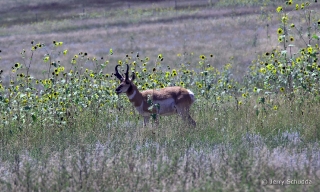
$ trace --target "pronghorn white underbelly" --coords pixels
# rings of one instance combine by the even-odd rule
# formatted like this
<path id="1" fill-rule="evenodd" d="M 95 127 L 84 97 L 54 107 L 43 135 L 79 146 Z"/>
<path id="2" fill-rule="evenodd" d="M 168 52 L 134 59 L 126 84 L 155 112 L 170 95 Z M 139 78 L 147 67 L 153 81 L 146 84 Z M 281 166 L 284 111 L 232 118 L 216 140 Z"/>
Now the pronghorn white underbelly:
<path id="1" fill-rule="evenodd" d="M 170 115 L 174 113 L 176 113 L 175 102 L 173 98 L 169 98 L 167 99 L 158 101 L 154 101 L 154 103 L 159 104 L 160 107 L 158 111 L 158 114 L 163 115 Z"/>
<path id="2" fill-rule="evenodd" d="M 170 115 L 176 113 L 176 109 L 174 99 L 172 98 L 167 98 L 169 99 L 161 100 L 157 100 L 153 101 L 155 105 L 156 104 L 160 104 L 158 105 L 160 106 L 157 112 L 157 114 L 162 115 Z M 143 116 L 147 116 L 151 115 L 151 113 L 143 110 L 144 105 L 143 101 L 140 106 L 136 107 L 136 109 L 139 113 L 139 114 Z"/>

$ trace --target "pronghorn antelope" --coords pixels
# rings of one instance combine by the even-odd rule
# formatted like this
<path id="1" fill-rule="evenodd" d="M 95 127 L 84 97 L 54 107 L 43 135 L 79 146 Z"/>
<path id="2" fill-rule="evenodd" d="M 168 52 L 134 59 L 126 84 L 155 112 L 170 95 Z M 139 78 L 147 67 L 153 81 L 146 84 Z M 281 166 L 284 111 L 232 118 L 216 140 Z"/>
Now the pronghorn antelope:
<path id="1" fill-rule="evenodd" d="M 127 63 L 127 69 L 124 76 L 119 74 L 118 70 L 119 64 L 115 68 L 115 76 L 121 81 L 119 86 L 115 90 L 118 95 L 122 93 L 126 93 L 130 101 L 134 106 L 141 116 L 142 115 L 144 118 L 144 127 L 148 122 L 151 114 L 163 115 L 167 115 L 178 114 L 192 126 L 196 126 L 196 122 L 192 118 L 189 113 L 189 110 L 192 104 L 195 100 L 193 92 L 189 90 L 182 87 L 174 86 L 176 87 L 168 87 L 157 90 L 147 90 L 140 92 L 137 87 L 133 82 L 135 78 L 135 72 L 132 73 L 131 79 L 129 79 L 128 70 L 129 72 L 129 66 Z M 154 107 L 150 110 L 150 105 L 148 101 L 148 98 L 152 100 L 153 104 L 161 107 Z"/>

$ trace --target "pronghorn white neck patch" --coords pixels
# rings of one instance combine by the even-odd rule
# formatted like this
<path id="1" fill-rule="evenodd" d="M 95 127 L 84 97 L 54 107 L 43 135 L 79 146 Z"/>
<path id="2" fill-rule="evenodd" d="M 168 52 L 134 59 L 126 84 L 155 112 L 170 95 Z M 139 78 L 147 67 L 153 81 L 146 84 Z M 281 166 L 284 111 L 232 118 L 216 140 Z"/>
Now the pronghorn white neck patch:
<path id="1" fill-rule="evenodd" d="M 131 100 L 135 97 L 136 93 L 136 90 L 134 90 L 134 92 L 130 95 L 128 96 L 129 100 Z"/>

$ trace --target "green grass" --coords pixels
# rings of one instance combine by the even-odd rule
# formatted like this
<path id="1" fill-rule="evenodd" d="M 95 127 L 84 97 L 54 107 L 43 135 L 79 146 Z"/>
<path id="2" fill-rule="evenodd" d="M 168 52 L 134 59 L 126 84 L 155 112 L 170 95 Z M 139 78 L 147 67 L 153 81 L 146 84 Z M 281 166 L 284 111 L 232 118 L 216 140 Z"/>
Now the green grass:
<path id="1" fill-rule="evenodd" d="M 319 13 L 310 11 L 318 4 L 306 5 L 301 9 L 301 2 L 295 2 L 291 5 L 280 5 L 284 8 L 277 13 L 274 1 L 266 1 L 263 6 L 256 1 L 218 1 L 211 5 L 206 1 L 195 5 L 194 1 L 182 1 L 177 6 L 164 2 L 154 5 L 134 2 L 129 10 L 126 6 L 113 5 L 117 10 L 104 12 L 95 4 L 79 15 L 76 8 L 71 5 L 61 20 L 56 17 L 43 21 L 21 24 L 19 18 L 7 21 L 8 26 L 0 29 L 1 52 L 0 113 L 0 191 L 7 191 L 309 191 L 318 191 L 320 187 L 319 110 L 320 105 L 318 78 L 320 71 L 318 56 Z M 123 71 L 127 62 L 137 77 L 136 84 L 140 90 L 178 85 L 186 87 L 195 93 L 196 100 L 191 109 L 191 115 L 197 123 L 197 128 L 190 128 L 177 116 L 161 117 L 159 125 L 152 123 L 146 127 L 141 126 L 143 121 L 125 96 L 116 96 L 115 89 L 119 83 L 112 74 L 116 64 L 121 64 Z M 38 5 L 40 10 L 51 13 L 35 0 L 30 3 L 21 1 L 21 6 Z M 25 51 L 17 50 L 17 43 L 26 44 Z M 269 184 L 270 180 L 277 180 L 285 184 Z M 223 15 L 214 19 L 216 9 Z M 254 11 L 259 5 L 262 11 L 257 15 Z M 295 10 L 295 3 L 299 3 L 299 10 Z M 188 37 L 181 41 L 180 36 Z M 217 46 L 211 44 L 212 38 Z M 221 43 L 217 40 L 222 37 Z"/>

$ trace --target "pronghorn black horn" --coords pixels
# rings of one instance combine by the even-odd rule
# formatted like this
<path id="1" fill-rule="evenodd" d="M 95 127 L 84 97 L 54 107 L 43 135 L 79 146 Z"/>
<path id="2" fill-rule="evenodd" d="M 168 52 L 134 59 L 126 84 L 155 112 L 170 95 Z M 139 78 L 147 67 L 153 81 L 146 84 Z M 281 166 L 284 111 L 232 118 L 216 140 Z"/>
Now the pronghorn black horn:
<path id="1" fill-rule="evenodd" d="M 115 74 L 114 74 L 121 82 L 123 78 L 122 75 L 119 74 L 118 69 L 117 68 L 121 65 L 116 65 L 115 70 Z"/>
<path id="2" fill-rule="evenodd" d="M 129 80 L 129 75 L 128 74 L 129 70 L 129 66 L 130 65 L 126 64 L 127 65 L 127 69 L 125 75 L 126 80 Z"/>

